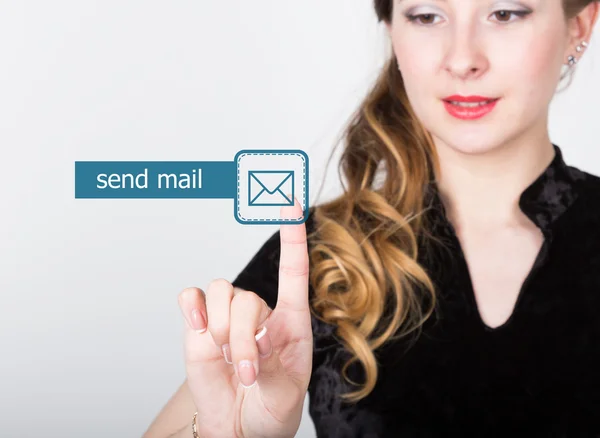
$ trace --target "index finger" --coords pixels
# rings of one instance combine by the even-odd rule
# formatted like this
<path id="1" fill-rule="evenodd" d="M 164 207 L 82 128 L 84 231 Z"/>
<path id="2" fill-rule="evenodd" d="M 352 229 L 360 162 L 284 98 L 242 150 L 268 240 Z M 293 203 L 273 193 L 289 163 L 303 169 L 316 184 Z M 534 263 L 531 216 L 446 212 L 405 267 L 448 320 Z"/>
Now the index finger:
<path id="1" fill-rule="evenodd" d="M 308 285 L 309 263 L 307 243 L 307 237 L 305 223 L 301 224 L 281 224 L 280 229 L 280 255 L 278 289 L 277 307 L 282 306 L 297 310 L 308 310 Z M 281 218 L 301 218 L 304 213 L 298 200 L 294 197 L 294 206 L 282 207 L 281 212 Z"/>

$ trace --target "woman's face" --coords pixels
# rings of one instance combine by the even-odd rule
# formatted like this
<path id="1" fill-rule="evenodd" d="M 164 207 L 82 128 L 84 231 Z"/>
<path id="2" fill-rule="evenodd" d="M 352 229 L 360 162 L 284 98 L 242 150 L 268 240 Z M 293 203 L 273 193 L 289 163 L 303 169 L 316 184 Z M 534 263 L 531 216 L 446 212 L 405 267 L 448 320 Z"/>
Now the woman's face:
<path id="1" fill-rule="evenodd" d="M 524 137 L 540 140 L 547 137 L 547 124 L 548 108 L 560 80 L 561 69 L 570 53 L 568 28 L 562 8 L 562 0 L 394 0 L 393 20 L 388 28 L 409 99 L 417 116 L 437 141 L 463 153 L 479 153 L 491 150 L 515 139 Z M 475 95 L 499 99 L 492 110 L 482 117 L 467 119 L 451 115 L 452 106 L 447 109 L 444 99 L 453 95 L 471 96 Z M 418 16 L 411 22 L 407 16 Z"/>

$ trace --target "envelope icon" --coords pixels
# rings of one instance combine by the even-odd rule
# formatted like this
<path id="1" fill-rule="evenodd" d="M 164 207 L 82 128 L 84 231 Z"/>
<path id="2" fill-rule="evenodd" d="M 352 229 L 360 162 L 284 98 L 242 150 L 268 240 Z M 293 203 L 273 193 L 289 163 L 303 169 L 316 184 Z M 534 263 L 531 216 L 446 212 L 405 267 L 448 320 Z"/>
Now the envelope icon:
<path id="1" fill-rule="evenodd" d="M 294 206 L 294 171 L 269 170 L 253 170 L 248 171 L 248 206 Z M 287 196 L 291 193 L 291 199 Z"/>

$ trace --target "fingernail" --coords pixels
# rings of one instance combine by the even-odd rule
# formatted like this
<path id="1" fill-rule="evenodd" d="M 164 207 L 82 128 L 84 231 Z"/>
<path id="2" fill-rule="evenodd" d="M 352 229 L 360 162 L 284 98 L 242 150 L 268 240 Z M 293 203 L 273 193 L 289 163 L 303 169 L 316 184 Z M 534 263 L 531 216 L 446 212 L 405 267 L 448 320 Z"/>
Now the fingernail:
<path id="1" fill-rule="evenodd" d="M 224 344 L 222 347 L 223 357 L 224 355 L 225 360 L 228 364 L 232 364 L 232 361 L 230 353 L 230 348 L 229 344 Z"/>
<path id="2" fill-rule="evenodd" d="M 272 347 L 269 334 L 267 336 L 267 330 L 266 326 L 255 336 L 257 343 L 258 350 L 261 358 L 265 358 L 269 356 L 272 351 Z"/>
<path id="3" fill-rule="evenodd" d="M 190 323 L 191 327 L 199 333 L 202 333 L 206 331 L 206 321 L 202 313 L 197 309 L 193 309 L 191 313 L 191 319 Z"/>
<path id="4" fill-rule="evenodd" d="M 250 388 L 256 381 L 256 372 L 253 364 L 248 360 L 243 360 L 239 362 L 237 369 L 238 376 L 242 385 L 246 388 Z"/>

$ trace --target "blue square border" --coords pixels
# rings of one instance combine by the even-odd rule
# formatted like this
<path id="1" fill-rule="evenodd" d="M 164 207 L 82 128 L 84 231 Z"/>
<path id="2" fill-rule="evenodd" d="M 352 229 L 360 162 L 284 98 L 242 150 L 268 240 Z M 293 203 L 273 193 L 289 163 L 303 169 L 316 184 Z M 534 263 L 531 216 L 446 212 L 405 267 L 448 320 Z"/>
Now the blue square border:
<path id="1" fill-rule="evenodd" d="M 236 194 L 234 204 L 234 216 L 237 222 L 244 225 L 253 224 L 300 224 L 305 223 L 308 218 L 309 210 L 308 200 L 309 198 L 309 189 L 308 185 L 309 177 L 309 159 L 307 154 L 301 150 L 265 150 L 261 149 L 251 150 L 240 150 L 235 156 L 234 161 L 236 164 Z M 302 206 L 303 210 L 303 217 L 299 219 L 266 219 L 246 219 L 241 217 L 239 213 L 240 197 L 240 185 L 241 181 L 240 174 L 240 159 L 245 155 L 299 155 L 305 160 L 305 168 L 303 174 L 303 195 L 304 201 Z"/>

